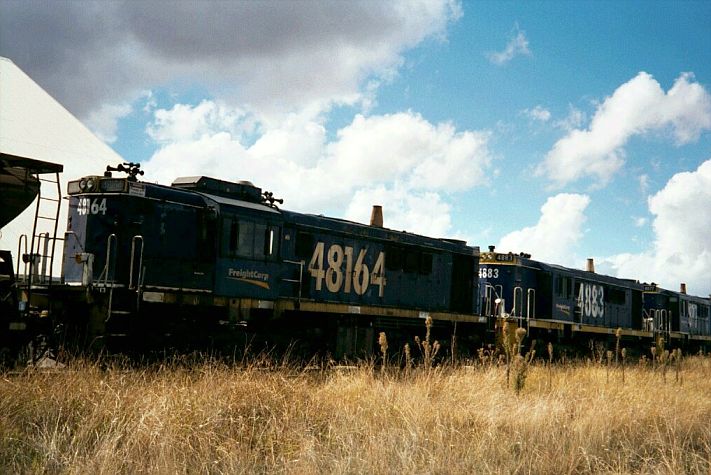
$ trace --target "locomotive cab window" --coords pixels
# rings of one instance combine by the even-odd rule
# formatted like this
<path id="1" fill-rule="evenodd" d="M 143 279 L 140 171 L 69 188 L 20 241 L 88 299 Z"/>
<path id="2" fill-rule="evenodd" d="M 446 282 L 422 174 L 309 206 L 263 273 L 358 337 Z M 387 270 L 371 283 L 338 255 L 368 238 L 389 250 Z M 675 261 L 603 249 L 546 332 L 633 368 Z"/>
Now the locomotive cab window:
<path id="1" fill-rule="evenodd" d="M 225 218 L 223 223 L 222 240 L 222 255 L 228 257 L 239 257 L 253 259 L 267 259 L 275 257 L 278 249 L 277 241 L 279 231 L 278 227 L 246 220 L 242 220 L 235 218 Z"/>
<path id="2" fill-rule="evenodd" d="M 197 218 L 198 236 L 197 249 L 198 259 L 205 261 L 210 261 L 215 257 L 215 252 L 216 219 L 211 213 L 202 211 L 198 214 Z"/>
<path id="3" fill-rule="evenodd" d="M 308 259 L 312 254 L 314 250 L 314 236 L 308 232 L 299 231 L 296 237 L 295 252 L 297 257 L 304 259 Z"/>
<path id="4" fill-rule="evenodd" d="M 237 247 L 236 252 L 237 256 L 242 257 L 250 258 L 254 257 L 254 247 L 255 223 L 250 221 L 240 220 L 238 223 L 238 227 L 239 231 L 237 239 Z"/>
<path id="5" fill-rule="evenodd" d="M 277 245 L 278 227 L 265 224 L 257 223 L 254 229 L 254 245 L 253 247 L 255 259 L 271 259 L 277 255 Z"/>
<path id="6" fill-rule="evenodd" d="M 572 280 L 568 277 L 558 276 L 556 280 L 556 294 L 563 299 L 567 299 L 571 297 L 572 293 Z"/>
<path id="7" fill-rule="evenodd" d="M 228 217 L 224 219 L 222 224 L 221 255 L 229 257 L 235 257 L 239 248 L 241 227 L 239 221 L 235 218 Z"/>

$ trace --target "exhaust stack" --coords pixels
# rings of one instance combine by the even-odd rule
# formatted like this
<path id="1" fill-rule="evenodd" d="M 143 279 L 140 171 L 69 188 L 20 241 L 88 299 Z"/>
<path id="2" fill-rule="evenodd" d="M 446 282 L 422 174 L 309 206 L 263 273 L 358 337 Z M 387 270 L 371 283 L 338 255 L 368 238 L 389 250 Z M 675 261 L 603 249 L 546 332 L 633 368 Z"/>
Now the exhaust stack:
<path id="1" fill-rule="evenodd" d="M 373 205 L 371 214 L 370 223 L 371 226 L 383 228 L 383 213 L 381 205 Z"/>
<path id="2" fill-rule="evenodd" d="M 680 286 L 680 293 L 685 294 L 687 293 L 686 284 L 687 283 L 681 283 Z"/>
<path id="3" fill-rule="evenodd" d="M 593 273 L 595 272 L 594 263 L 594 259 L 592 258 L 588 258 L 587 261 L 586 267 L 586 271 Z"/>

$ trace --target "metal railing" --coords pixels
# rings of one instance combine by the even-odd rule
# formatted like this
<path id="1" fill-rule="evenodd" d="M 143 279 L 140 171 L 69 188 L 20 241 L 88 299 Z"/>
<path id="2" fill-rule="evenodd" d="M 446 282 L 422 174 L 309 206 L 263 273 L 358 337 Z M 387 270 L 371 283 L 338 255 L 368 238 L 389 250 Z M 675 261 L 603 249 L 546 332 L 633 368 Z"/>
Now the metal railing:
<path id="1" fill-rule="evenodd" d="M 144 243 L 143 235 L 136 235 L 132 238 L 130 259 L 129 280 L 129 284 L 128 288 L 131 290 L 136 290 L 142 284 L 142 276 Z M 136 251 L 137 243 L 140 243 L 140 250 L 138 266 L 138 273 L 136 279 L 136 283 L 134 286 L 134 274 Z"/>
<path id="2" fill-rule="evenodd" d="M 112 285 L 114 282 L 113 275 L 110 275 L 112 269 L 111 264 L 115 259 L 116 251 L 114 250 L 118 248 L 117 242 L 117 238 L 116 234 L 112 233 L 107 237 L 107 241 L 105 265 L 102 270 L 102 271 L 97 280 L 98 284 L 104 286 L 102 287 L 107 287 L 110 279 Z M 114 244 L 112 247 L 112 241 Z"/>
<path id="3" fill-rule="evenodd" d="M 296 279 L 291 279 L 283 278 L 282 281 L 286 282 L 295 283 L 299 284 L 298 288 L 297 301 L 300 302 L 302 297 L 303 273 L 303 269 L 306 261 L 300 260 L 302 261 L 283 260 L 284 263 L 295 265 L 299 265 L 299 276 L 298 280 Z"/>

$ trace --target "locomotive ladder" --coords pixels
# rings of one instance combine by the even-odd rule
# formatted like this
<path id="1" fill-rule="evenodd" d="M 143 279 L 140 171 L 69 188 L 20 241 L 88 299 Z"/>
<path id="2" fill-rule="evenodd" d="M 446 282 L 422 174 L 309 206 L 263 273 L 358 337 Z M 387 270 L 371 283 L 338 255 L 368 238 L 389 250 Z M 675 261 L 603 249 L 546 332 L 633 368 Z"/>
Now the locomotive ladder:
<path id="1" fill-rule="evenodd" d="M 45 187 L 40 186 L 38 192 L 33 226 L 28 253 L 28 239 L 27 235 L 21 235 L 18 244 L 17 276 L 23 275 L 23 286 L 26 292 L 27 304 L 24 312 L 29 312 L 33 286 L 40 285 L 46 285 L 49 289 L 53 284 L 54 260 L 57 240 L 64 241 L 57 237 L 57 232 L 61 207 L 62 194 L 58 171 L 52 173 L 33 171 L 32 173 L 38 181 L 54 184 L 49 189 L 57 191 L 49 196 L 43 196 L 41 190 Z M 50 231 L 38 232 L 38 224 L 41 220 L 49 222 Z M 24 262 L 23 270 L 20 274 L 20 259 Z M 24 239 L 24 249 L 22 245 Z M 41 177 L 46 176 L 50 178 Z"/>
<path id="2" fill-rule="evenodd" d="M 57 238 L 57 233 L 62 196 L 59 178 L 59 173 L 55 173 L 53 178 L 42 178 L 38 176 L 39 181 L 50 183 L 55 186 L 49 189 L 56 189 L 56 194 L 49 196 L 43 196 L 41 186 L 38 195 L 37 204 L 33 229 L 32 242 L 31 248 L 41 263 L 41 272 L 35 271 L 39 278 L 39 283 L 43 284 L 52 285 L 53 270 L 56 245 L 57 239 L 61 240 L 64 238 Z M 48 221 L 52 232 L 51 237 L 49 232 L 37 234 L 37 224 L 38 220 L 43 220 Z M 49 271 L 47 274 L 47 267 L 49 267 Z"/>
<path id="3" fill-rule="evenodd" d="M 287 282 L 294 284 L 298 284 L 297 305 L 300 305 L 302 297 L 303 276 L 303 272 L 305 264 L 303 260 L 299 261 L 287 260 L 286 259 L 282 262 L 289 264 L 294 265 L 299 267 L 299 275 L 298 279 L 288 278 L 283 278 L 282 281 Z"/>

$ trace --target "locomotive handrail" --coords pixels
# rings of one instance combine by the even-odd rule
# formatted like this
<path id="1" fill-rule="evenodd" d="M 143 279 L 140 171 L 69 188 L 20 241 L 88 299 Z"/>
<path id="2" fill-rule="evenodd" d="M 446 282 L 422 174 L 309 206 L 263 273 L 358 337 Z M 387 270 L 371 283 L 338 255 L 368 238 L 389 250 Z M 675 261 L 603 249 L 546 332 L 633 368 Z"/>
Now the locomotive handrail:
<path id="1" fill-rule="evenodd" d="M 495 316 L 492 311 L 491 302 L 499 299 L 503 301 L 499 292 L 498 293 L 496 287 L 487 282 L 485 285 L 485 298 L 486 300 L 485 315 L 490 316 Z M 492 291 L 496 298 L 492 300 Z"/>
<path id="2" fill-rule="evenodd" d="M 41 273 L 39 269 L 35 269 L 39 282 L 40 283 L 44 283 L 47 277 L 46 273 L 47 269 L 47 261 L 49 249 L 49 244 L 50 236 L 49 232 L 46 232 L 38 234 L 37 251 L 36 255 L 40 257 Z M 44 244 L 43 250 L 42 248 L 42 244 Z M 42 253 L 40 253 L 40 249 L 42 249 Z"/>
<path id="3" fill-rule="evenodd" d="M 116 243 L 115 247 L 117 248 L 117 239 L 116 234 L 112 233 L 107 237 L 107 245 L 106 260 L 105 265 L 98 279 L 98 283 L 101 284 L 103 278 L 103 286 L 105 287 L 108 285 L 109 275 L 112 253 L 113 248 L 111 244 L 113 238 L 113 242 Z M 111 279 L 112 283 L 113 285 L 113 279 Z"/>
<path id="4" fill-rule="evenodd" d="M 140 286 L 141 282 L 141 270 L 143 266 L 144 239 L 142 235 L 134 235 L 132 239 L 130 260 L 129 281 L 129 289 L 133 290 Z M 136 285 L 134 286 L 133 280 L 135 259 L 136 243 L 140 241 L 140 249 L 138 271 L 138 275 L 136 279 Z"/>
<path id="5" fill-rule="evenodd" d="M 647 311 L 645 310 L 643 314 L 643 316 L 645 323 L 645 330 L 651 332 L 655 331 L 654 330 L 655 322 L 654 310 Z"/>
<path id="6" fill-rule="evenodd" d="M 299 303 L 302 297 L 303 273 L 303 269 L 305 264 L 305 260 L 298 261 L 286 260 L 286 259 L 282 261 L 289 264 L 298 265 L 299 267 L 299 277 L 298 281 L 295 279 L 288 279 L 284 278 L 283 281 L 288 282 L 295 283 L 299 283 L 298 294 L 298 301 Z"/>
<path id="7" fill-rule="evenodd" d="M 22 258 L 23 255 L 27 255 L 28 238 L 26 234 L 21 234 L 18 241 L 17 267 L 15 274 L 18 279 L 20 275 L 20 263 L 22 260 L 24 264 L 23 271 L 23 281 L 27 281 L 27 267 L 29 262 Z M 23 237 L 24 239 L 24 253 L 21 253 L 22 249 Z"/>
<path id="8" fill-rule="evenodd" d="M 526 316 L 527 320 L 534 319 L 536 318 L 535 311 L 535 306 L 536 292 L 534 288 L 529 288 L 527 292 L 527 312 Z"/>
<path id="9" fill-rule="evenodd" d="M 666 309 L 662 309 L 661 311 L 663 326 L 663 332 L 667 334 L 671 332 L 671 317 L 672 319 L 671 311 L 667 311 Z"/>
<path id="10" fill-rule="evenodd" d="M 519 286 L 515 286 L 513 294 L 513 309 L 512 307 L 511 315 L 515 317 L 522 317 L 522 305 L 523 289 Z"/>

